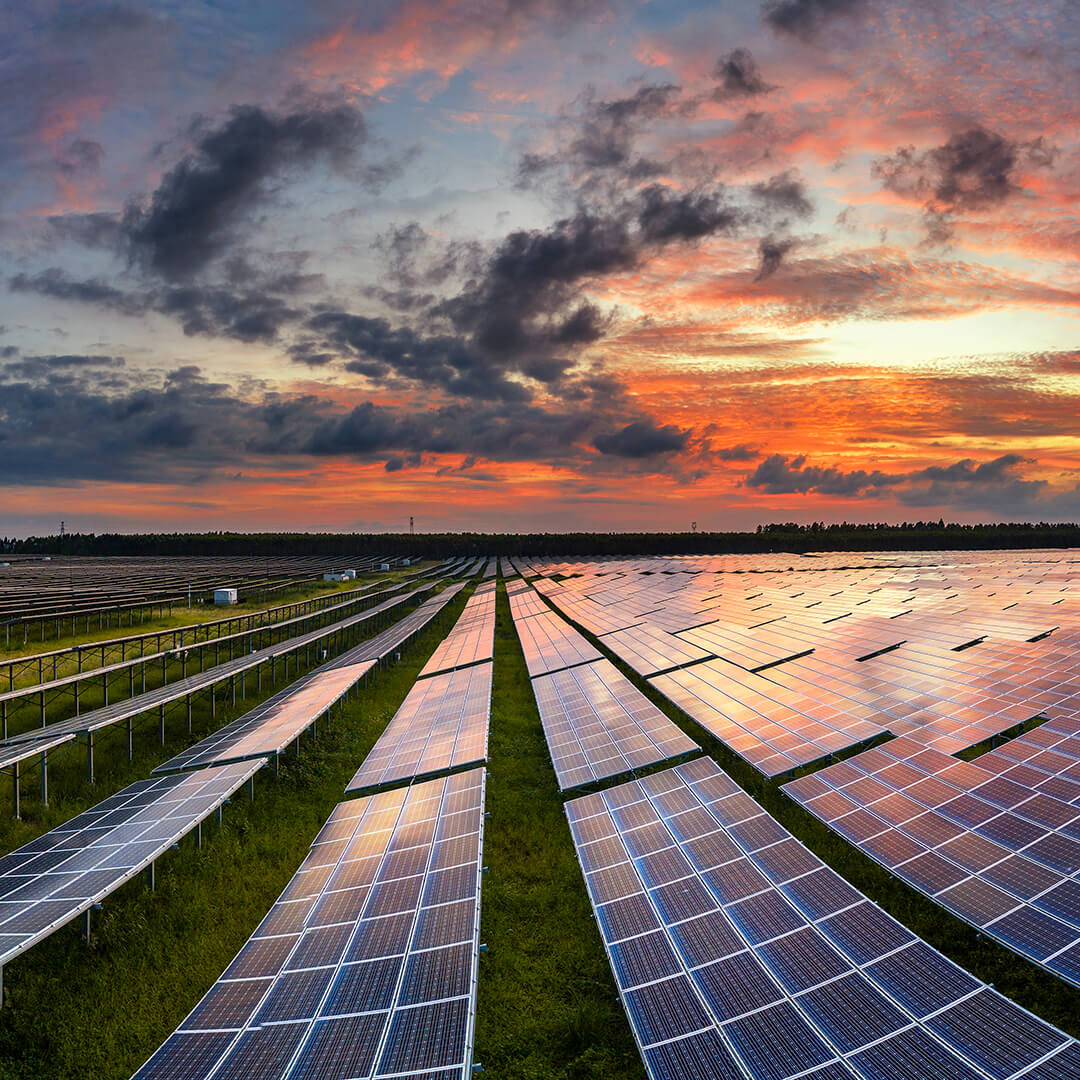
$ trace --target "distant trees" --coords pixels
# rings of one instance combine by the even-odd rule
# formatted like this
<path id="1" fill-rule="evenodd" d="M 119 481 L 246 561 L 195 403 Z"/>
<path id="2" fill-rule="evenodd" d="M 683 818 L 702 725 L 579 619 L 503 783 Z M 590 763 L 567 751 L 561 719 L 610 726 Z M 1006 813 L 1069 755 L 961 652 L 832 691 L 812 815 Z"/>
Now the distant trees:
<path id="1" fill-rule="evenodd" d="M 447 533 L 440 534 L 264 533 L 75 534 L 2 540 L 0 551 L 22 554 L 247 556 L 283 554 L 368 555 L 423 555 L 429 558 L 489 554 L 547 556 L 700 554 L 778 552 L 1024 548 L 1059 548 L 1080 546 L 1080 525 L 1043 523 L 948 524 L 940 520 L 907 522 L 898 525 L 814 522 L 805 526 L 791 522 L 758 526 L 754 532 L 640 533 L 544 533 L 522 534 Z"/>

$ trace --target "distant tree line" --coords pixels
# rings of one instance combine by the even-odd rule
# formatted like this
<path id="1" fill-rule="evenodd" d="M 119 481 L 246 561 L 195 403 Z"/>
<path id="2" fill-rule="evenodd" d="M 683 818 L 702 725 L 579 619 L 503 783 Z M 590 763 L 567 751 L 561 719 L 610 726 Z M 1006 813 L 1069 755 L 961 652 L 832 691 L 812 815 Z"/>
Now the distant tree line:
<path id="1" fill-rule="evenodd" d="M 375 533 L 262 533 L 80 534 L 2 540 L 0 550 L 15 554 L 240 556 L 279 555 L 419 555 L 434 559 L 465 555 L 586 556 L 842 551 L 1024 548 L 1060 548 L 1080 546 L 1080 525 L 1043 523 L 947 524 L 941 520 L 934 522 L 919 521 L 897 525 L 844 523 L 775 523 L 758 527 L 754 532 L 657 533 L 651 532 L 492 534 L 477 533 L 407 534 Z"/>

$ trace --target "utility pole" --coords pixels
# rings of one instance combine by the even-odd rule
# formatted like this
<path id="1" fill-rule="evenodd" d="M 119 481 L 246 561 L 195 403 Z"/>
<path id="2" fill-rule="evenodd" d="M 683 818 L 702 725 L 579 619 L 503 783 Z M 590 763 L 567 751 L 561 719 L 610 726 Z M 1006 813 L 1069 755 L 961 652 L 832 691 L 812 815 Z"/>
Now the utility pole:
<path id="1" fill-rule="evenodd" d="M 414 517 L 410 515 L 409 522 L 410 535 L 414 535 Z"/>
<path id="2" fill-rule="evenodd" d="M 695 521 L 694 520 L 691 524 L 692 533 L 696 533 L 697 531 L 697 522 Z"/>

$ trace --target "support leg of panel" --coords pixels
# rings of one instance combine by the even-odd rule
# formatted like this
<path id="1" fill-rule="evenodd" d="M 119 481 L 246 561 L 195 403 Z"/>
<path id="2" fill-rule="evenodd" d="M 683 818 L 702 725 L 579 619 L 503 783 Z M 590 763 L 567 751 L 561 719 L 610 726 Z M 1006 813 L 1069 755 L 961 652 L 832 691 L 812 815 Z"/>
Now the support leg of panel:
<path id="1" fill-rule="evenodd" d="M 94 734 L 92 731 L 88 731 L 86 736 L 87 740 L 87 770 L 88 782 L 93 784 L 95 779 L 94 774 L 94 755 L 93 746 Z"/>
<path id="2" fill-rule="evenodd" d="M 127 757 L 129 762 L 133 760 L 133 720 L 130 716 L 126 722 L 127 748 Z"/>
<path id="3" fill-rule="evenodd" d="M 273 773 L 276 778 L 279 774 L 279 753 L 275 751 L 273 758 Z"/>
<path id="4" fill-rule="evenodd" d="M 91 909 L 89 908 L 84 912 L 83 923 L 83 938 L 85 943 L 89 944 L 91 940 L 92 925 L 91 914 Z"/>
<path id="5" fill-rule="evenodd" d="M 47 751 L 43 751 L 41 757 L 41 799 L 43 806 L 48 806 L 48 758 Z"/>
<path id="6" fill-rule="evenodd" d="M 165 716 L 165 706 L 163 702 L 159 707 L 159 724 L 160 742 L 163 747 L 166 741 Z"/>
<path id="7" fill-rule="evenodd" d="M 150 891 L 156 891 L 156 862 L 153 861 L 146 867 L 147 885 Z"/>
<path id="8" fill-rule="evenodd" d="M 253 803 L 255 799 L 255 793 L 254 776 L 250 776 L 248 781 L 249 801 Z"/>
<path id="9" fill-rule="evenodd" d="M 19 762 L 13 762 L 12 767 L 13 799 L 13 812 L 16 819 L 21 818 L 20 807 L 20 777 Z"/>
<path id="10" fill-rule="evenodd" d="M 192 710 L 191 695 L 189 694 L 185 696 L 186 710 L 186 715 L 187 731 L 189 735 L 192 733 Z"/>
<path id="11" fill-rule="evenodd" d="M 216 821 L 218 826 L 220 827 L 222 823 L 222 807 L 220 804 L 216 809 Z"/>
<path id="12" fill-rule="evenodd" d="M 200 849 L 202 848 L 203 841 L 202 834 L 202 823 L 201 821 L 197 823 L 196 830 L 196 847 Z"/>

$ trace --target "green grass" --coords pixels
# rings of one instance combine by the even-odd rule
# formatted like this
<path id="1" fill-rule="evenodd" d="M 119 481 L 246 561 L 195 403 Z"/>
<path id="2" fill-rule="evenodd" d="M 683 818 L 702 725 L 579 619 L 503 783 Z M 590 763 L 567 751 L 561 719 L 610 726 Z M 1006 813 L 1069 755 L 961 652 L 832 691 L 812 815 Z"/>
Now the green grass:
<path id="1" fill-rule="evenodd" d="M 502 584 L 498 594 L 487 808 L 491 816 L 485 827 L 484 861 L 491 871 L 483 878 L 481 938 L 489 947 L 480 962 L 475 1060 L 502 1080 L 635 1080 L 644 1074 L 589 905 L 518 639 Z"/>
<path id="2" fill-rule="evenodd" d="M 228 964 L 288 882 L 358 766 L 414 682 L 417 673 L 465 603 L 459 595 L 411 645 L 398 665 L 380 670 L 318 737 L 304 736 L 301 757 L 284 756 L 277 780 L 267 768 L 256 776 L 254 804 L 242 789 L 224 810 L 222 827 L 207 822 L 201 851 L 190 836 L 158 862 L 157 891 L 149 892 L 140 876 L 105 901 L 103 911 L 93 913 L 93 939 L 88 947 L 80 937 L 81 920 L 58 931 L 4 968 L 5 1004 L 0 1013 L 0 1079 L 5 1080 L 126 1080 L 163 1041 Z M 0 842 L 7 851 L 117 791 L 190 742 L 181 719 L 173 721 L 165 749 L 158 745 L 154 728 L 138 742 L 135 760 L 129 764 L 119 740 L 109 752 L 99 748 L 99 782 L 92 787 L 70 775 L 62 782 L 60 762 L 49 768 L 57 798 L 47 810 L 28 798 L 26 821 L 0 821 Z M 65 767 L 82 770 L 77 752 Z M 235 713 L 250 709 L 257 699 L 250 697 Z M 200 716 L 200 731 L 209 727 L 207 716 Z M 227 718 L 220 710 L 215 728 Z"/>

